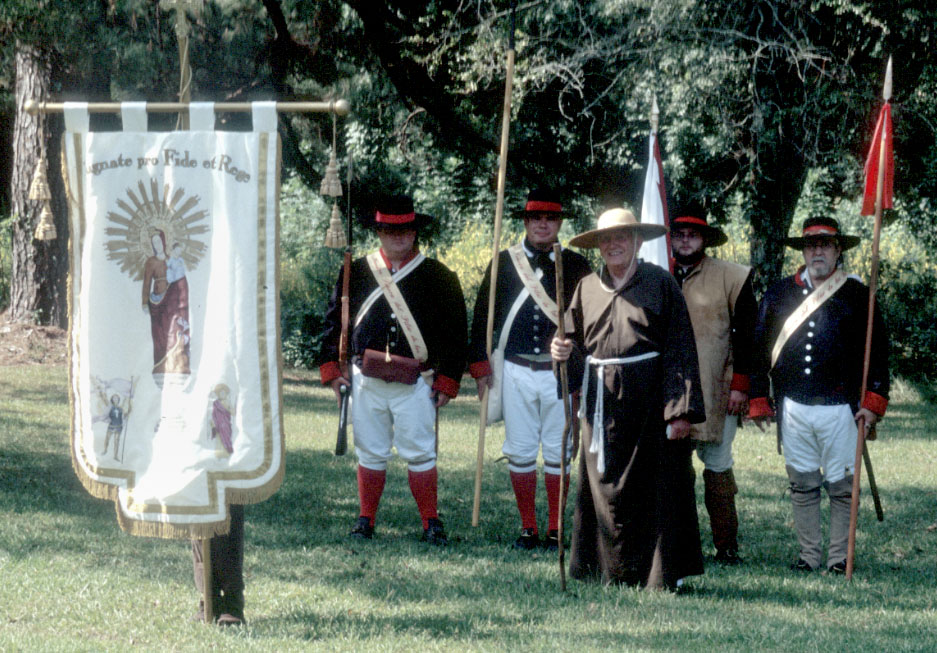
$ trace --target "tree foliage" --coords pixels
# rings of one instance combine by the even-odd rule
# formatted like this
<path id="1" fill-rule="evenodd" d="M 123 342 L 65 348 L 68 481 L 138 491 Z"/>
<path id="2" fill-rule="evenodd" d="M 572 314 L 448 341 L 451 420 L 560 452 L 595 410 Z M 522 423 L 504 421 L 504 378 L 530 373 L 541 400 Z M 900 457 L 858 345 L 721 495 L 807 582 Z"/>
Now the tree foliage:
<path id="1" fill-rule="evenodd" d="M 937 109 L 930 100 L 937 88 L 937 65 L 932 54 L 937 6 L 912 0 L 877 3 L 854 0 L 520 0 L 516 14 L 516 56 L 506 209 L 517 208 L 530 188 L 544 184 L 558 188 L 579 217 L 573 229 L 585 227 L 603 205 L 640 206 L 652 95 L 661 107 L 660 134 L 671 206 L 702 205 L 716 223 L 741 225 L 750 236 L 749 257 L 764 285 L 782 274 L 785 254 L 780 241 L 807 212 L 836 213 L 849 208 L 860 192 L 861 167 L 880 102 L 886 56 L 895 56 L 895 95 L 897 214 L 918 238 L 934 241 L 932 197 L 937 193 Z M 391 188 L 412 192 L 420 209 L 437 216 L 434 241 L 440 251 L 474 237 L 469 224 L 492 221 L 510 6 L 507 0 L 433 0 L 425 2 L 346 0 L 213 0 L 193 20 L 190 46 L 195 100 L 349 98 L 354 114 L 338 122 L 340 161 L 354 160 L 353 213 L 367 214 L 374 194 Z M 154 0 L 6 0 L 0 9 L 0 116 L 11 115 L 12 64 L 17 42 L 43 49 L 52 64 L 54 99 L 172 99 L 177 91 L 178 63 L 173 13 Z M 317 189 L 331 146 L 331 120 L 326 116 L 281 116 L 285 168 L 310 189 Z M 324 232 L 329 206 L 309 203 L 310 224 Z M 151 128 L 172 128 L 172 117 L 152 118 Z M 226 116 L 228 127 L 241 128 L 246 117 Z M 114 118 L 98 117 L 97 126 L 113 126 Z"/>

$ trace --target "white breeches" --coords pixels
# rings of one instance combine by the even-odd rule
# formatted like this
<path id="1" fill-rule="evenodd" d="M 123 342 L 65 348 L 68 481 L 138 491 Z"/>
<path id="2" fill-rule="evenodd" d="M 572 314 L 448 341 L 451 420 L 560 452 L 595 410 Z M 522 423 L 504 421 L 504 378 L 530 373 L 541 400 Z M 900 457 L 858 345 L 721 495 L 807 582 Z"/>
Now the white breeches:
<path id="1" fill-rule="evenodd" d="M 846 404 L 829 406 L 801 404 L 785 397 L 783 401 L 781 426 L 783 451 L 786 463 L 799 472 L 810 472 L 822 469 L 825 481 L 833 483 L 853 473 L 857 438 L 857 428 L 851 408 Z"/>
<path id="2" fill-rule="evenodd" d="M 392 447 L 396 447 L 398 455 L 408 463 L 408 468 L 413 472 L 427 471 L 436 465 L 435 420 L 435 408 L 430 395 L 431 389 L 421 376 L 415 385 L 386 382 L 380 379 L 364 377 L 356 366 L 353 371 L 353 389 L 351 409 L 355 449 L 359 464 L 372 470 L 385 470 L 392 455 Z"/>
<path id="3" fill-rule="evenodd" d="M 536 471 L 538 454 L 542 447 L 545 473 L 560 474 L 562 437 L 565 421 L 562 401 L 557 396 L 557 380 L 551 370 L 534 371 L 527 367 L 505 361 L 503 376 L 503 407 L 506 437 L 501 451 L 508 459 L 508 466 L 511 471 L 519 473 Z M 572 455 L 567 438 L 567 462 Z"/>
<path id="4" fill-rule="evenodd" d="M 733 467 L 734 463 L 732 448 L 737 429 L 737 417 L 733 415 L 726 415 L 724 428 L 721 443 L 711 442 L 696 442 L 696 455 L 704 465 L 705 469 L 715 473 L 719 473 L 727 471 Z"/>

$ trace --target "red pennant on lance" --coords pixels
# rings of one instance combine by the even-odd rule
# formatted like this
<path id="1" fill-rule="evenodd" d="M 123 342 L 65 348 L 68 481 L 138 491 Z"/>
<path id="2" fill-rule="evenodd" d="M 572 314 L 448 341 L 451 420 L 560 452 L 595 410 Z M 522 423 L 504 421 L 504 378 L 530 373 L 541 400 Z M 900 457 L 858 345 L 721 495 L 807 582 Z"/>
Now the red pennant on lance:
<path id="1" fill-rule="evenodd" d="M 880 112 L 871 146 L 864 166 L 865 184 L 861 215 L 874 215 L 875 208 L 877 181 L 879 173 L 880 149 L 884 138 L 885 158 L 885 164 L 882 200 L 882 209 L 893 208 L 893 187 L 894 167 L 893 146 L 892 141 L 893 133 L 890 107 L 890 103 L 886 102 Z"/>

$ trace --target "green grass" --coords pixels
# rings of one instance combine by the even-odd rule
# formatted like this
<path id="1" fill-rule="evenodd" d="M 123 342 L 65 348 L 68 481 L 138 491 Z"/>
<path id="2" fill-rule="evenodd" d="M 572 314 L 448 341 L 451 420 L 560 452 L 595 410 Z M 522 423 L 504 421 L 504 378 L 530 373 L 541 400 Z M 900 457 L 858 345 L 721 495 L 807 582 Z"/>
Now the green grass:
<path id="1" fill-rule="evenodd" d="M 480 527 L 470 527 L 478 406 L 471 391 L 442 412 L 440 454 L 440 509 L 453 543 L 446 549 L 427 549 L 417 541 L 421 528 L 401 463 L 392 463 L 374 542 L 357 543 L 345 537 L 357 514 L 354 457 L 333 457 L 336 416 L 333 402 L 311 374 L 293 375 L 284 382 L 287 467 L 283 488 L 266 503 L 246 507 L 247 628 L 224 631 L 189 621 L 197 603 L 187 543 L 130 537 L 118 530 L 112 504 L 89 497 L 72 472 L 68 452 L 67 377 L 63 366 L 0 367 L 0 650 L 35 651 L 367 650 L 371 651 L 504 650 L 932 651 L 937 641 L 937 530 L 927 530 L 937 519 L 937 410 L 904 383 L 897 386 L 890 413 L 871 448 L 887 518 L 876 523 L 870 500 L 861 506 L 856 575 L 851 583 L 825 574 L 795 575 L 786 567 L 797 556 L 782 460 L 775 452 L 774 436 L 748 426 L 737 437 L 736 463 L 744 566 L 723 569 L 707 562 L 706 575 L 690 579 L 688 591 L 678 595 L 569 581 L 567 593 L 560 593 L 556 557 L 510 551 L 519 526 L 504 463 L 492 462 L 500 455 L 501 429 L 489 429 Z M 701 519 L 704 548 L 709 548 L 708 520 Z"/>

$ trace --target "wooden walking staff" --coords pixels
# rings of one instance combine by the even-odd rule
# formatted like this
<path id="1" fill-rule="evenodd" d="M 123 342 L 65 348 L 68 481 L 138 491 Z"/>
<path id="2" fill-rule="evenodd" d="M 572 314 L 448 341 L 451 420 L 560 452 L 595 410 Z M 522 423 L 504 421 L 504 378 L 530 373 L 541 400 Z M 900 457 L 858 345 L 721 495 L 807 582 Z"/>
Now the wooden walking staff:
<path id="1" fill-rule="evenodd" d="M 559 371 L 561 387 L 561 395 L 564 411 L 564 428 L 561 442 L 560 481 L 558 501 L 558 527 L 557 531 L 558 547 L 558 559 L 560 571 L 561 590 L 566 591 L 565 552 L 564 547 L 565 493 L 567 474 L 566 470 L 567 460 L 567 438 L 573 428 L 571 409 L 569 399 L 568 376 L 567 362 L 563 361 L 559 363 Z M 559 243 L 554 243 L 553 248 L 555 263 L 556 300 L 558 311 L 558 320 L 557 337 L 561 340 L 566 339 L 565 322 L 565 304 L 562 256 L 562 249 Z"/>
<path id="2" fill-rule="evenodd" d="M 877 144 L 873 138 L 873 147 L 878 144 L 878 159 L 874 211 L 874 224 L 869 291 L 869 300 L 862 379 L 860 394 L 860 403 L 866 394 L 870 362 L 872 334 L 879 260 L 879 245 L 884 204 L 892 205 L 890 184 L 886 190 L 886 168 L 891 168 L 891 141 L 890 100 L 892 93 L 892 61 L 890 57 L 886 69 L 883 91 L 884 104 L 876 131 Z M 861 467 L 863 458 L 867 465 L 873 498 L 878 498 L 869 456 L 865 448 L 866 432 L 865 419 L 859 418 L 857 426 L 858 430 L 851 503 L 846 565 L 846 579 L 851 580 L 853 574 L 860 485 Z M 880 522 L 883 518 L 878 500 L 876 506 Z M 874 148 L 870 155 L 870 160 L 874 153 Z"/>
<path id="3" fill-rule="evenodd" d="M 490 361 L 493 344 L 494 314 L 496 294 L 499 250 L 506 178 L 506 171 L 510 129 L 511 104 L 514 70 L 515 46 L 514 41 L 516 0 L 512 0 L 511 7 L 508 49 L 506 57 L 506 78 L 502 122 L 494 231 L 492 252 L 486 338 L 486 353 Z M 477 527 L 479 522 L 482 474 L 485 444 L 485 433 L 488 415 L 488 395 L 489 389 L 487 385 L 482 392 L 480 406 L 480 421 L 473 504 L 472 526 Z"/>

